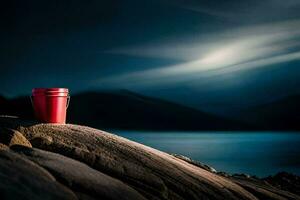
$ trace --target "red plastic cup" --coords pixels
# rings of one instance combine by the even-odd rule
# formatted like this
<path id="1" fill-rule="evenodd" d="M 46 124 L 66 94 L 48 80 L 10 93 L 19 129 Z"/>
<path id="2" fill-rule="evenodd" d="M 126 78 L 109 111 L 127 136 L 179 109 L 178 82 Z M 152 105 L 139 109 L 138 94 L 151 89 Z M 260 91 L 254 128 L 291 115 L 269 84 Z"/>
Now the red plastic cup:
<path id="1" fill-rule="evenodd" d="M 68 89 L 66 88 L 36 88 L 32 89 L 32 94 L 31 98 L 36 118 L 40 121 L 44 123 L 54 123 L 65 124 L 66 120 L 66 116 L 67 108 L 68 107 L 70 98 Z"/>

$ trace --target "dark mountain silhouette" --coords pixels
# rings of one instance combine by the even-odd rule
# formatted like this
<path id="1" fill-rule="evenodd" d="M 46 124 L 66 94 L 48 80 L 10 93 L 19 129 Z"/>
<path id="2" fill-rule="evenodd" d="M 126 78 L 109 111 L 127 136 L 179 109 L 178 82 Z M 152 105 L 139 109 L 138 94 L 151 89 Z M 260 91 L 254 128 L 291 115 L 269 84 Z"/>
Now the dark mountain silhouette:
<path id="1" fill-rule="evenodd" d="M 238 123 L 228 120 L 178 104 L 155 98 L 146 97 L 126 90 L 120 90 L 122 91 L 110 92 L 89 92 L 78 95 L 71 99 L 72 105 L 69 109 L 69 118 L 71 122 L 86 124 L 90 126 L 122 128 L 147 129 L 168 129 L 213 130 L 219 130 L 238 129 L 243 127 Z M 86 105 L 83 108 L 82 105 Z"/>
<path id="2" fill-rule="evenodd" d="M 7 99 L 2 96 L 0 96 L 0 115 L 9 115 L 16 116 L 27 119 L 33 119 L 34 117 L 32 106 L 31 104 L 30 97 L 20 97 L 13 99 Z"/>
<path id="3" fill-rule="evenodd" d="M 68 111 L 68 122 L 86 125 L 98 128 L 133 129 L 145 129 L 168 130 L 233 130 L 249 128 L 240 123 L 222 118 L 181 105 L 167 101 L 144 96 L 125 90 L 119 90 L 117 91 L 95 92 L 88 92 L 75 95 L 71 97 L 71 102 Z M 20 97 L 20 98 L 9 100 L 3 98 L 1 99 L 0 114 L 13 115 L 19 116 L 23 118 L 33 118 L 33 116 L 30 99 L 25 97 Z"/>
<path id="4" fill-rule="evenodd" d="M 242 111 L 239 118 L 244 121 L 250 124 L 254 124 L 264 129 L 275 130 L 300 130 L 300 95 L 293 95 L 295 96 L 290 96 L 270 103 L 252 107 Z"/>

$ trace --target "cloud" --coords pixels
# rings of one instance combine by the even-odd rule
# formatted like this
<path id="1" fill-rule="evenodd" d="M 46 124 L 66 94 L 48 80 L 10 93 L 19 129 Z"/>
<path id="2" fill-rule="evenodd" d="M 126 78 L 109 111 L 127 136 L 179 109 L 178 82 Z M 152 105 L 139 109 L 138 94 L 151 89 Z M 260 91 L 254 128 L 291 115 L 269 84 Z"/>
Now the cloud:
<path id="1" fill-rule="evenodd" d="M 259 68 L 296 60 L 300 60 L 300 45 L 299 41 L 300 37 L 300 20 L 289 20 L 289 21 L 238 28 L 234 30 L 225 31 L 221 33 L 213 34 L 200 38 L 199 41 L 192 43 L 187 42 L 186 44 L 172 42 L 167 44 L 150 46 L 149 45 L 132 47 L 120 48 L 114 50 L 110 50 L 109 53 L 158 58 L 181 59 L 179 63 L 175 65 L 160 67 L 148 70 L 129 73 L 100 80 L 98 81 L 107 84 L 115 83 L 128 85 L 137 83 L 141 86 L 146 86 L 169 83 L 176 83 L 201 77 L 205 78 L 217 76 L 228 73 L 239 73 L 240 71 Z"/>
<path id="2" fill-rule="evenodd" d="M 194 0 L 171 0 L 173 1 L 164 0 L 180 8 L 184 9 L 204 15 L 215 17 L 221 20 L 239 22 L 247 23 L 256 22 L 261 22 L 267 20 L 282 19 L 280 20 L 289 19 L 293 16 L 295 18 L 300 17 L 299 9 L 300 5 L 299 0 L 265 0 L 263 1 L 259 0 L 243 1 L 233 0 L 229 1 L 207 0 L 196 1 Z"/>
<path id="3" fill-rule="evenodd" d="M 247 45 L 252 47 L 259 46 L 267 46 L 271 45 L 283 48 L 287 45 L 291 45 L 288 40 L 293 39 L 299 36 L 300 30 L 298 27 L 300 26 L 300 20 L 292 20 L 274 24 L 273 23 L 237 28 L 233 30 L 226 30 L 220 33 L 199 34 L 199 37 L 185 38 L 180 38 L 170 39 L 165 42 L 160 41 L 156 43 L 146 44 L 134 46 L 121 47 L 105 51 L 105 53 L 114 54 L 142 57 L 161 58 L 165 58 L 184 61 L 197 60 L 202 55 L 216 50 L 222 46 L 229 46 L 233 44 Z"/>

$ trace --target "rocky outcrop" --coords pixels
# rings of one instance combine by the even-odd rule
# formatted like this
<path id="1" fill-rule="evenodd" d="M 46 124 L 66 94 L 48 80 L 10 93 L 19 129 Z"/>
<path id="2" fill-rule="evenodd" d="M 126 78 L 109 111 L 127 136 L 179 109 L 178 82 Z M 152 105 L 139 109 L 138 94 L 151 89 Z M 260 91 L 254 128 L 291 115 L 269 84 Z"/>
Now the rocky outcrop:
<path id="1" fill-rule="evenodd" d="M 49 191 L 44 191 L 43 195 L 49 194 L 49 199 L 56 193 L 66 194 L 71 198 L 88 199 L 190 199 L 300 199 L 299 196 L 272 186 L 261 181 L 256 182 L 247 177 L 235 178 L 230 176 L 226 177 L 218 174 L 204 165 L 200 166 L 187 159 L 180 158 L 103 131 L 87 127 L 69 124 L 65 125 L 37 124 L 11 118 L 1 118 L 0 126 L 18 131 L 32 144 L 33 148 L 20 145 L 11 145 L 9 149 L 0 152 L 8 157 L 12 155 L 32 164 L 33 168 L 29 175 L 36 177 L 42 176 L 48 185 L 51 177 L 52 188 L 48 187 Z M 39 191 L 39 189 L 32 186 L 31 190 L 25 191 Z M 55 186 L 61 188 L 54 191 L 50 191 Z M 36 168 L 40 169 L 39 175 L 33 174 L 37 172 Z M 5 169 L 1 169 L 1 173 L 5 173 Z M 27 173 L 22 173 L 25 177 Z M 13 184 L 9 185 L 14 188 Z"/>
<path id="2" fill-rule="evenodd" d="M 126 200 L 135 199 L 146 199 L 133 189 L 120 181 L 109 176 L 94 169 L 93 169 L 85 164 L 80 162 L 55 153 L 45 151 L 34 148 L 29 148 L 22 146 L 13 146 L 12 149 L 14 151 L 26 158 L 34 162 L 49 171 L 58 180 L 77 194 L 84 195 L 85 197 L 89 196 L 91 200 L 93 198 L 101 197 L 105 199 L 122 199 Z"/>
<path id="3" fill-rule="evenodd" d="M 0 151 L 0 195 L 1 199 L 30 199 L 34 200 L 45 199 L 63 199 L 67 200 L 78 199 L 76 195 L 69 189 L 57 181 L 54 176 L 42 167 L 35 163 L 11 151 Z"/>
<path id="4" fill-rule="evenodd" d="M 296 195 L 287 191 L 281 190 L 278 188 L 273 186 L 262 180 L 250 177 L 236 176 L 231 176 L 229 179 L 234 182 L 238 184 L 257 197 L 257 198 L 262 199 L 274 199 L 278 200 L 293 199 L 299 199 L 299 196 Z"/>
<path id="5" fill-rule="evenodd" d="M 9 147 L 7 145 L 0 143 L 0 150 L 7 150 Z"/>
<path id="6" fill-rule="evenodd" d="M 18 131 L 7 128 L 1 128 L 0 126 L 0 140 L 3 145 L 11 146 L 16 145 L 21 145 L 29 147 L 32 147 L 31 143 Z"/>
<path id="7" fill-rule="evenodd" d="M 212 167 L 207 165 L 191 159 L 185 156 L 177 154 L 171 154 L 174 156 L 187 162 L 194 165 L 209 171 L 213 173 L 217 173 L 216 169 L 212 168 Z"/>
<path id="8" fill-rule="evenodd" d="M 267 177 L 262 179 L 275 187 L 276 187 L 282 190 L 286 190 L 296 194 L 299 195 L 300 195 L 300 177 L 289 173 L 283 172 L 281 172 L 277 174 L 276 175 Z"/>

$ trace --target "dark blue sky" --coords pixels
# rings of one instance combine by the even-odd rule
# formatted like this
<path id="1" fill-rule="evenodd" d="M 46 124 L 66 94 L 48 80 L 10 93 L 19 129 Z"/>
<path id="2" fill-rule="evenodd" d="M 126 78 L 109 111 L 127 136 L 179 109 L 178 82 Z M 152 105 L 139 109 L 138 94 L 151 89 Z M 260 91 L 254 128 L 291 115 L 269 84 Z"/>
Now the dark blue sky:
<path id="1" fill-rule="evenodd" d="M 92 0 L 88 1 L 78 0 L 69 1 L 39 0 L 18 1 L 14 0 L 2 4 L 0 9 L 1 17 L 0 93 L 6 96 L 28 95 L 33 87 L 69 87 L 73 93 L 89 90 L 114 89 L 127 89 L 148 95 L 165 98 L 185 104 L 213 111 L 223 111 L 229 108 L 237 108 L 271 101 L 282 97 L 299 93 L 300 73 L 300 1 L 296 0 L 254 0 L 242 1 L 232 0 L 228 1 L 174 0 Z"/>

